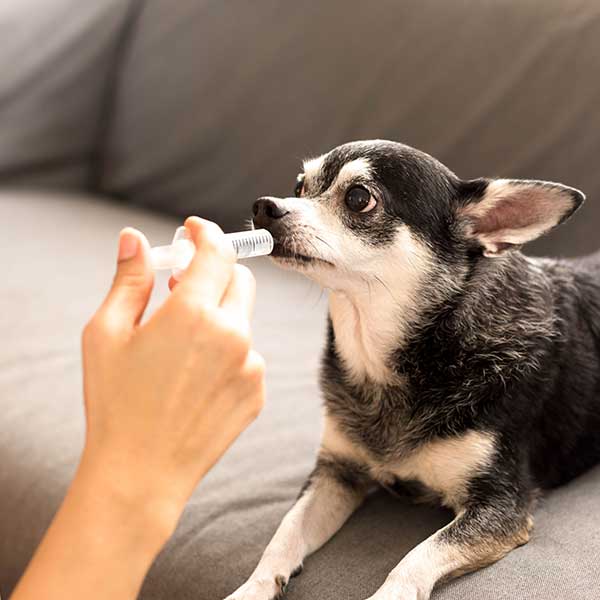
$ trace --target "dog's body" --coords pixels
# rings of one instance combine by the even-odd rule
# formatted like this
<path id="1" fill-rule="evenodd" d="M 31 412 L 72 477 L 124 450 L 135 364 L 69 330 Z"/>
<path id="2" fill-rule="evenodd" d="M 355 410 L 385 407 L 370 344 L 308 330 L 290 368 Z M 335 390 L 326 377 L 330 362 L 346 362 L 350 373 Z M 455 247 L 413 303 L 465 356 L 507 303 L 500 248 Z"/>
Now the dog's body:
<path id="1" fill-rule="evenodd" d="M 297 200 L 264 198 L 255 205 L 255 224 L 271 229 L 276 242 L 275 260 L 300 270 L 330 289 L 328 336 L 321 377 L 325 406 L 325 427 L 317 463 L 295 506 L 289 511 L 249 581 L 229 598 L 237 600 L 269 600 L 281 594 L 290 577 L 300 570 L 303 559 L 330 538 L 360 504 L 373 485 L 435 499 L 456 511 L 456 519 L 407 554 L 372 598 L 378 600 L 427 599 L 437 581 L 487 565 L 528 540 L 532 524 L 531 511 L 538 490 L 560 485 L 600 461 L 600 255 L 572 262 L 523 257 L 517 247 L 566 220 L 583 201 L 583 194 L 569 187 L 543 182 L 500 180 L 461 181 L 432 157 L 398 144 L 376 141 L 347 144 L 305 164 Z"/>

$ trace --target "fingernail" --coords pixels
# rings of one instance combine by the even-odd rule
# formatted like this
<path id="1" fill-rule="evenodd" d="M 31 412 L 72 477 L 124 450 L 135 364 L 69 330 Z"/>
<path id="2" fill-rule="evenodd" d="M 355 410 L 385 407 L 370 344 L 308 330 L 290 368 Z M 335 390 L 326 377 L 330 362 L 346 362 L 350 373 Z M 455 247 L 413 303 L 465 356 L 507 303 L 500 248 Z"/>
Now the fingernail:
<path id="1" fill-rule="evenodd" d="M 136 234 L 127 230 L 123 230 L 120 235 L 118 257 L 119 262 L 131 259 L 136 255 L 139 247 L 139 240 Z"/>
<path id="2" fill-rule="evenodd" d="M 173 241 L 174 242 L 181 240 L 191 240 L 191 234 L 189 230 L 184 226 L 181 226 L 177 228 L 174 236 Z"/>

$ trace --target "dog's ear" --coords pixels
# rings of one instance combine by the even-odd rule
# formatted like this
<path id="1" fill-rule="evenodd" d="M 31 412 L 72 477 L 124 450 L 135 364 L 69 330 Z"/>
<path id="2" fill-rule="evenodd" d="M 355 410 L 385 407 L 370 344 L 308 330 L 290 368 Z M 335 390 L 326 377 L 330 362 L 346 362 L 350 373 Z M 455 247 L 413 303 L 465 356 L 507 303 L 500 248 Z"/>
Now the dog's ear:
<path id="1" fill-rule="evenodd" d="M 578 190 L 564 185 L 545 181 L 499 179 L 495 180 L 478 179 L 461 182 L 459 216 L 464 223 L 466 234 L 480 244 L 486 256 L 495 257 L 535 239 L 567 220 L 583 203 L 585 195 Z"/>

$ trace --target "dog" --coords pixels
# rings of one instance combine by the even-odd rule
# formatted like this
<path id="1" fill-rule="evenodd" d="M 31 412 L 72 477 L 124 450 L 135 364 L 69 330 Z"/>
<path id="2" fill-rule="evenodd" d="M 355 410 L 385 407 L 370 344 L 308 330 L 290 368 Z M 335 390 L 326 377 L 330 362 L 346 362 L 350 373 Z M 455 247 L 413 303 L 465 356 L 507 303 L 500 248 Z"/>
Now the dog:
<path id="1" fill-rule="evenodd" d="M 228 600 L 271 600 L 282 595 L 290 578 L 299 573 L 304 559 L 334 535 L 374 487 L 405 491 L 451 508 L 456 518 L 406 555 L 369 600 L 426 600 L 437 583 L 483 567 L 528 541 L 533 524 L 532 510 L 539 491 L 563 484 L 600 461 L 600 255 L 574 260 L 531 259 L 520 252 L 521 246 L 565 222 L 583 204 L 585 194 L 567 185 L 535 180 L 493 179 L 462 180 L 430 155 L 396 142 L 376 140 L 347 143 L 305 163 L 291 198 L 262 197 L 253 205 L 254 227 L 268 229 L 274 237 L 273 259 L 280 265 L 297 270 L 329 290 L 328 330 L 320 380 L 324 403 L 324 429 L 315 468 L 269 544 L 253 574 Z"/>

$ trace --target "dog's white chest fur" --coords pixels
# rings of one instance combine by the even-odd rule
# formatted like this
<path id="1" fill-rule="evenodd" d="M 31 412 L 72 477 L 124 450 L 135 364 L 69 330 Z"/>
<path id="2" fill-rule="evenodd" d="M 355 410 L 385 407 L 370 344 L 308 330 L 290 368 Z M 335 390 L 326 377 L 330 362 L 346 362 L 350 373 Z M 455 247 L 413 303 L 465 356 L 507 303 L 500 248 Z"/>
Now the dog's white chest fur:
<path id="1" fill-rule="evenodd" d="M 489 465 L 495 452 L 495 437 L 490 433 L 472 430 L 455 437 L 436 440 L 425 444 L 404 458 L 386 462 L 377 461 L 365 447 L 354 443 L 340 431 L 332 418 L 326 416 L 321 448 L 335 456 L 352 460 L 367 466 L 373 479 L 385 485 L 389 484 L 395 479 L 418 481 L 431 490 L 440 495 L 448 506 L 457 508 L 465 494 L 467 484 L 476 474 Z"/>
<path id="2" fill-rule="evenodd" d="M 394 350 L 400 347 L 407 333 L 407 325 L 411 320 L 418 305 L 422 310 L 426 299 L 418 292 L 425 283 L 425 277 L 433 260 L 429 249 L 414 237 L 405 225 L 396 230 L 394 241 L 382 255 L 363 264 L 364 275 L 356 280 L 348 280 L 342 271 L 337 275 L 331 275 L 329 305 L 336 341 L 336 347 L 349 374 L 359 382 L 367 378 L 375 382 L 386 385 L 396 381 L 390 362 Z M 349 254 L 359 260 L 366 252 L 363 244 L 356 242 L 353 247 L 347 249 Z"/>
<path id="3" fill-rule="evenodd" d="M 399 336 L 399 330 L 391 324 L 396 323 L 383 310 L 373 311 L 364 310 L 365 315 L 360 318 L 358 305 L 343 293 L 332 293 L 330 297 L 330 314 L 333 323 L 336 339 L 336 346 L 346 367 L 354 378 L 361 379 L 366 375 L 374 381 L 382 383 L 392 381 L 393 377 L 386 360 Z"/>

